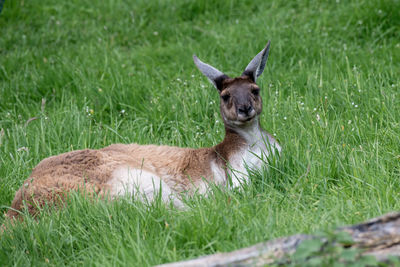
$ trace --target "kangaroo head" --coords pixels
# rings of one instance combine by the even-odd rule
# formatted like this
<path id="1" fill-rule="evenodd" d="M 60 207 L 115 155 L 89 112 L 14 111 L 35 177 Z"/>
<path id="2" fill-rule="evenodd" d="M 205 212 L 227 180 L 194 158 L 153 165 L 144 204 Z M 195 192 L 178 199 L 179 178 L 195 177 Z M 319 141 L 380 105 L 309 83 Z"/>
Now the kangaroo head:
<path id="1" fill-rule="evenodd" d="M 256 83 L 256 79 L 262 74 L 268 57 L 270 42 L 268 42 L 265 48 L 252 59 L 240 77 L 232 78 L 229 77 L 217 69 L 203 62 L 195 56 L 193 56 L 195 64 L 199 69 L 211 82 L 219 92 L 220 96 L 220 108 L 222 117 L 226 125 L 233 127 L 238 127 L 245 126 L 254 121 L 262 111 L 262 100 L 260 94 L 260 89 Z"/>

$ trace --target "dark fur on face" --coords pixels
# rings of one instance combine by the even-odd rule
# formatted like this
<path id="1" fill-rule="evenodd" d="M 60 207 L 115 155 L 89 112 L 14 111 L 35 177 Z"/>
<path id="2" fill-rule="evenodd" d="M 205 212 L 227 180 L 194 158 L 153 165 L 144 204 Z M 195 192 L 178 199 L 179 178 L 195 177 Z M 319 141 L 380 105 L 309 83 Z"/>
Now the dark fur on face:
<path id="1" fill-rule="evenodd" d="M 262 112 L 262 100 L 260 94 L 260 89 L 258 86 L 249 76 L 244 75 L 236 78 L 227 78 L 222 81 L 221 91 L 219 89 L 220 97 L 220 108 L 225 124 L 230 125 L 235 127 L 245 125 L 252 121 Z"/>
<path id="2" fill-rule="evenodd" d="M 201 61 L 197 56 L 193 55 L 194 62 L 198 69 L 203 73 L 219 92 L 221 99 L 220 108 L 223 119 L 226 126 L 232 126 L 229 128 L 245 127 L 248 125 L 253 125 L 252 122 L 258 118 L 262 110 L 262 101 L 259 92 L 260 90 L 256 83 L 257 78 L 263 73 L 268 58 L 269 52 L 270 42 L 268 41 L 267 45 L 250 61 L 240 77 L 232 78 L 229 77 L 221 71 L 210 65 Z"/>

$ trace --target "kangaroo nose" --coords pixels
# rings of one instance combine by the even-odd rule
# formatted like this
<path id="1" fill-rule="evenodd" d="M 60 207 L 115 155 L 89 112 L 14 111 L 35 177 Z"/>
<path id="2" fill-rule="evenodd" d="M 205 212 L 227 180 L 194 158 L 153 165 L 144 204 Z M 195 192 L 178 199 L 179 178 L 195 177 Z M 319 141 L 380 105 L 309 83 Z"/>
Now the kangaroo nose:
<path id="1" fill-rule="evenodd" d="M 252 111 L 253 107 L 250 105 L 246 106 L 242 106 L 238 108 L 238 113 L 240 114 L 247 115 Z"/>

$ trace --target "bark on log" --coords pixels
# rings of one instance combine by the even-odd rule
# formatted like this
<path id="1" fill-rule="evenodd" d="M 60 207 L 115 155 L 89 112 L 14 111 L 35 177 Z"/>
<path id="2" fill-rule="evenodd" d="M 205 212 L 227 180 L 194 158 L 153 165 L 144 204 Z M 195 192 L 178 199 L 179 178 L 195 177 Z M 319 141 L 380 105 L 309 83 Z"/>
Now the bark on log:
<path id="1" fill-rule="evenodd" d="M 281 261 L 295 252 L 298 247 L 303 241 L 320 237 L 300 234 L 257 244 L 253 246 L 226 253 L 219 253 L 190 260 L 161 265 L 162 267 L 195 266 L 261 266 Z M 363 223 L 351 226 L 343 227 L 337 229 L 338 232 L 346 232 L 352 237 L 353 243 L 345 245 L 345 248 L 357 248 L 361 249 L 363 255 L 372 255 L 376 257 L 378 261 L 386 261 L 389 256 L 400 257 L 400 213 L 390 213 L 383 216 L 375 218 Z M 343 246 L 343 244 L 334 243 L 329 245 L 339 246 Z M 329 242 L 325 239 L 324 242 Z"/>

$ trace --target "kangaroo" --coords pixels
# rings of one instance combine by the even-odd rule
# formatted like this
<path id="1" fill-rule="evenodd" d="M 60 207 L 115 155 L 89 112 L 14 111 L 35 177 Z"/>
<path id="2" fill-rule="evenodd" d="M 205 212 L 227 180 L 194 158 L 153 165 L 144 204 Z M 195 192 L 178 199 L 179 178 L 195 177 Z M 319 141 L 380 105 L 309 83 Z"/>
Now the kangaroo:
<path id="1" fill-rule="evenodd" d="M 47 204 L 55 204 L 63 201 L 68 193 L 72 191 L 84 191 L 114 198 L 128 194 L 137 194 L 149 200 L 153 199 L 155 194 L 159 193 L 162 200 L 177 207 L 185 207 L 180 196 L 185 193 L 190 194 L 194 192 L 206 194 L 209 183 L 236 187 L 248 180 L 248 169 L 260 169 L 265 163 L 266 158 L 276 152 L 280 153 L 281 147 L 273 137 L 261 128 L 259 118 L 262 111 L 262 101 L 256 80 L 262 73 L 265 67 L 269 53 L 270 41 L 264 49 L 253 58 L 239 77 L 231 78 L 215 68 L 203 62 L 193 54 L 194 62 L 198 69 L 207 77 L 217 90 L 220 96 L 220 110 L 225 128 L 225 137 L 222 142 L 213 147 L 196 149 L 167 146 L 129 144 L 114 144 L 98 150 L 92 149 L 77 150 L 46 158 L 35 167 L 29 177 L 17 192 L 9 210 L 5 216 L 12 218 L 18 217 L 25 206 L 30 214 L 36 215 L 40 208 Z"/>

